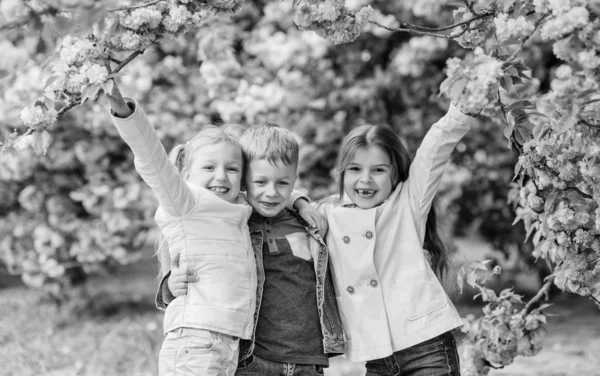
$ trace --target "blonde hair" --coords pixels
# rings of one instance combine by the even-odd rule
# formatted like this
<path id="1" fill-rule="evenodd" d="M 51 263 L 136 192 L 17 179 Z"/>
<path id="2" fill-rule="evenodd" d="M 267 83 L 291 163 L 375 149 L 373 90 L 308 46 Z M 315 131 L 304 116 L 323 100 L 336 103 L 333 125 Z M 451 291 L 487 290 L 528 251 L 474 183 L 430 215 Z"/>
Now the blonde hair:
<path id="1" fill-rule="evenodd" d="M 221 143 L 228 143 L 241 148 L 239 139 L 244 130 L 240 125 L 232 124 L 224 124 L 222 125 L 208 125 L 202 128 L 199 133 L 190 140 L 184 144 L 177 144 L 168 154 L 169 160 L 183 176 L 187 167 L 191 165 L 196 151 L 205 146 L 214 145 Z M 171 259 L 167 241 L 159 231 L 156 241 L 156 250 L 155 254 L 159 262 L 159 271 L 158 278 L 161 279 L 170 269 Z"/>
<path id="2" fill-rule="evenodd" d="M 288 130 L 274 123 L 266 123 L 253 126 L 245 131 L 240 138 L 240 142 L 246 163 L 255 160 L 261 160 L 265 159 L 272 164 L 276 164 L 280 161 L 287 165 L 297 165 L 299 157 L 299 145 L 294 135 Z"/>

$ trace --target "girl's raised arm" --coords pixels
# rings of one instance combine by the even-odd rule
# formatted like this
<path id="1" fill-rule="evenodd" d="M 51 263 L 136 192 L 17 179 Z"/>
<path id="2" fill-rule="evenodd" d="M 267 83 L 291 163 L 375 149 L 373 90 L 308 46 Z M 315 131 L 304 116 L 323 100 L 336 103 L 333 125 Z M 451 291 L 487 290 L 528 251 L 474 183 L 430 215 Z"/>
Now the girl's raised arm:
<path id="1" fill-rule="evenodd" d="M 415 212 L 426 218 L 439 187 L 442 175 L 455 147 L 468 131 L 475 120 L 473 116 L 465 114 L 456 105 L 451 104 L 447 114 L 432 126 L 425 136 L 410 167 L 409 177 L 406 183 L 412 206 Z"/>
<path id="2" fill-rule="evenodd" d="M 177 169 L 169 160 L 166 152 L 148 118 L 137 102 L 130 99 L 124 100 L 115 82 L 112 92 L 106 96 L 111 109 L 111 117 L 120 135 L 133 151 L 135 157 L 134 161 L 136 169 L 143 179 L 153 190 L 159 201 L 161 208 L 171 215 L 176 216 L 184 215 L 191 210 L 194 204 L 194 198 L 192 193 L 185 181 Z"/>

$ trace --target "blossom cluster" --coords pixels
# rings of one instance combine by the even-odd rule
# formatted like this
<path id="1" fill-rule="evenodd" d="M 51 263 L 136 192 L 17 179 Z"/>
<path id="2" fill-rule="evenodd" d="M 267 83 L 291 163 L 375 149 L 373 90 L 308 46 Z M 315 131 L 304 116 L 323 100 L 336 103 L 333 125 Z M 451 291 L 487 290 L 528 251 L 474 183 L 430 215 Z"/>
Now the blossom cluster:
<path id="1" fill-rule="evenodd" d="M 446 94 L 451 100 L 460 103 L 468 112 L 478 112 L 482 109 L 492 104 L 496 99 L 499 88 L 499 80 L 504 74 L 502 67 L 502 62 L 484 53 L 481 48 L 476 48 L 473 54 L 468 56 L 463 60 L 456 58 L 452 58 L 447 61 L 447 78 L 442 84 L 440 89 L 442 93 Z"/>
<path id="2" fill-rule="evenodd" d="M 343 0 L 326 0 L 323 2 L 319 2 L 315 4 L 303 3 L 296 11 L 294 18 L 295 22 L 301 30 L 311 30 L 320 36 L 336 44 L 352 42 L 358 38 L 375 10 L 369 6 L 363 7 L 353 14 L 345 7 Z"/>
<path id="3" fill-rule="evenodd" d="M 493 20 L 495 26 L 497 39 L 498 37 L 499 42 L 511 39 L 520 39 L 528 37 L 534 30 L 534 24 L 524 16 L 522 15 L 515 18 L 510 18 L 506 13 L 501 13 Z"/>
<path id="4" fill-rule="evenodd" d="M 586 120 L 585 113 L 597 113 L 596 103 L 591 103 L 591 109 L 556 118 L 540 118 L 535 120 L 539 128 L 548 130 L 543 137 L 534 137 L 523 145 L 523 152 L 519 160 L 519 167 L 531 172 L 532 181 L 519 188 L 517 214 L 535 234 L 533 240 L 535 245 L 534 256 L 547 259 L 556 265 L 554 272 L 555 284 L 561 289 L 583 295 L 592 294 L 600 276 L 600 179 L 600 173 L 598 131 L 582 122 Z M 552 90 L 539 101 L 540 111 L 545 111 L 549 108 L 563 109 L 573 105 L 573 100 L 585 91 L 594 92 L 598 90 L 598 83 L 587 75 L 574 71 L 570 66 L 560 66 L 555 73 L 556 77 L 551 83 Z M 567 121 L 570 127 L 562 130 Z"/>
<path id="5" fill-rule="evenodd" d="M 575 30 L 588 24 L 589 16 L 588 10 L 584 7 L 573 7 L 564 12 L 558 14 L 544 23 L 541 29 L 541 36 L 546 40 L 554 40 L 571 33 Z"/>
<path id="6" fill-rule="evenodd" d="M 494 22 L 489 16 L 485 18 L 479 19 L 465 25 L 456 27 L 452 32 L 452 35 L 456 36 L 454 39 L 464 48 L 472 49 L 483 46 L 485 42 L 489 37 L 492 34 Z M 460 7 L 453 12 L 455 22 L 458 23 L 470 20 L 476 16 L 476 15 L 472 13 L 465 7 Z"/>
<path id="7" fill-rule="evenodd" d="M 543 311 L 548 305 L 542 305 L 528 312 L 524 310 L 518 311 L 514 304 L 522 304 L 522 297 L 518 295 L 511 289 L 506 289 L 497 294 L 494 290 L 487 288 L 484 284 L 490 274 L 487 270 L 481 273 L 482 269 L 488 269 L 480 262 L 463 267 L 466 272 L 474 277 L 468 283 L 480 291 L 479 297 L 487 304 L 483 307 L 483 316 L 476 318 L 472 315 L 466 316 L 466 323 L 462 329 L 467 335 L 467 340 L 463 348 L 463 358 L 467 360 L 465 369 L 461 369 L 462 374 L 476 376 L 487 375 L 491 367 L 502 368 L 512 363 L 517 355 L 532 356 L 540 352 L 545 332 L 546 317 Z M 494 270 L 491 274 L 500 274 Z"/>
<path id="8" fill-rule="evenodd" d="M 446 39 L 442 39 L 429 36 L 423 36 L 421 37 L 413 37 L 399 49 L 393 57 L 392 64 L 400 75 L 405 76 L 419 77 L 423 74 L 428 63 L 437 57 L 441 53 L 447 49 L 448 43 Z"/>

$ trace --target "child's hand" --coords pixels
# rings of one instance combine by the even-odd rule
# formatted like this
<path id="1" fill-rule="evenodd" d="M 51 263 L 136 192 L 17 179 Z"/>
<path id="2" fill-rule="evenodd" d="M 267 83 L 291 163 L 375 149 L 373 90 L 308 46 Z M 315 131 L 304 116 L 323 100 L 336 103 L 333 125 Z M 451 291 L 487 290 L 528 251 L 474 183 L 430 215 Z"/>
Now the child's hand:
<path id="1" fill-rule="evenodd" d="M 112 110 L 116 116 L 122 118 L 126 118 L 131 115 L 133 111 L 128 105 L 124 99 L 115 81 L 113 79 L 113 87 L 111 93 L 105 93 L 108 102 Z"/>
<path id="2" fill-rule="evenodd" d="M 171 265 L 171 273 L 168 279 L 168 286 L 173 296 L 177 297 L 182 296 L 187 294 L 188 288 L 188 283 L 193 282 L 197 282 L 198 280 L 197 276 L 191 271 L 186 270 L 182 267 L 179 266 L 179 255 L 175 255 L 177 256 L 172 260 Z"/>
<path id="3" fill-rule="evenodd" d="M 328 224 L 325 216 L 304 199 L 298 199 L 294 204 L 294 206 L 298 212 L 301 217 L 309 224 L 309 226 L 318 228 L 319 232 L 324 237 L 328 230 Z"/>
<path id="4" fill-rule="evenodd" d="M 462 113 L 469 116 L 476 117 L 481 113 L 483 109 L 479 109 L 475 111 L 469 111 L 469 109 L 464 106 L 459 102 L 452 102 Z"/>

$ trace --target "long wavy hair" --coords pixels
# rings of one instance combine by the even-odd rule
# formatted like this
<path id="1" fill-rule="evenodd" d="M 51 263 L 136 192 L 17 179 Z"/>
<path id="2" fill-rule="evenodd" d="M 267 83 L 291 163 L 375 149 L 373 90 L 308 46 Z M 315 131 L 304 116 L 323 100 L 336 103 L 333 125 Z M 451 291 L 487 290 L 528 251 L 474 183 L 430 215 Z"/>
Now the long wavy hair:
<path id="1" fill-rule="evenodd" d="M 233 124 L 225 124 L 221 125 L 208 125 L 202 128 L 199 133 L 190 140 L 184 144 L 177 144 L 168 154 L 169 160 L 177 169 L 182 176 L 187 179 L 187 169 L 192 163 L 196 151 L 205 146 L 210 146 L 221 143 L 228 143 L 241 148 L 239 139 L 243 131 L 241 126 Z M 171 269 L 171 258 L 168 243 L 160 231 L 156 240 L 156 253 L 159 263 L 159 270 L 158 279 L 160 279 Z"/>
<path id="2" fill-rule="evenodd" d="M 405 143 L 390 127 L 379 125 L 364 125 L 353 129 L 343 140 L 338 156 L 335 170 L 337 181 L 338 198 L 342 201 L 344 194 L 344 181 L 345 171 L 348 165 L 352 160 L 357 149 L 373 145 L 379 147 L 389 156 L 392 166 L 391 170 L 392 188 L 393 191 L 399 183 L 408 180 L 412 158 Z M 446 278 L 450 265 L 448 254 L 450 250 L 446 247 L 438 230 L 436 210 L 436 201 L 435 199 L 427 217 L 423 247 L 431 254 L 431 265 L 434 272 L 441 282 Z"/>

